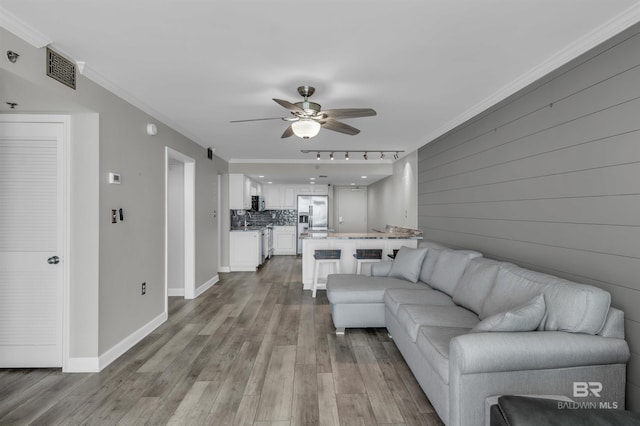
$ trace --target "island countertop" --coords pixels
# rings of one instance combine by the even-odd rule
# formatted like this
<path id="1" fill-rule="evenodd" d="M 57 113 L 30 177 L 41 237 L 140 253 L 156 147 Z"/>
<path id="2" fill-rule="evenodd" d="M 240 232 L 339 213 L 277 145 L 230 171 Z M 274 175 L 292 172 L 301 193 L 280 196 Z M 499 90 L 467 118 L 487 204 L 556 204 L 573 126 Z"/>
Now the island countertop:
<path id="1" fill-rule="evenodd" d="M 357 233 L 345 233 L 321 231 L 311 231 L 313 232 L 300 233 L 300 239 L 355 239 L 353 240 L 362 239 L 404 239 L 417 240 L 422 239 L 422 235 L 415 235 L 407 233 L 385 232 Z"/>

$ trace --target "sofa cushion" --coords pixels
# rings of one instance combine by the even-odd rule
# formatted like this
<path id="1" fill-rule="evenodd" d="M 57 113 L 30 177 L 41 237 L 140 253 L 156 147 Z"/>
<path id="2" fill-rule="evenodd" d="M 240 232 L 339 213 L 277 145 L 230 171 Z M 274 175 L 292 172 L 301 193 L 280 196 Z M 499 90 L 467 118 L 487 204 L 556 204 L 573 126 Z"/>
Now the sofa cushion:
<path id="1" fill-rule="evenodd" d="M 478 252 L 462 250 L 442 250 L 439 255 L 430 278 L 427 282 L 430 286 L 446 293 L 452 295 L 460 279 L 464 272 L 467 265 L 471 259 L 482 256 Z"/>
<path id="2" fill-rule="evenodd" d="M 436 262 L 442 250 L 442 249 L 429 248 L 424 260 L 421 268 L 419 280 L 425 283 L 429 282 Z"/>
<path id="3" fill-rule="evenodd" d="M 451 297 L 440 291 L 428 288 L 426 285 L 424 289 L 390 289 L 385 292 L 384 299 L 384 303 L 395 316 L 396 316 L 400 305 L 405 304 L 454 306 L 454 303 Z"/>
<path id="4" fill-rule="evenodd" d="M 370 265 L 370 276 L 388 276 L 391 269 L 392 263 L 391 261 L 380 261 L 382 262 L 368 263 Z M 362 266 L 364 267 L 366 265 L 366 264 Z"/>
<path id="5" fill-rule="evenodd" d="M 486 318 L 472 328 L 470 332 L 487 332 L 532 331 L 537 329 L 545 313 L 545 301 L 544 296 L 540 294 L 528 302 L 520 306 L 507 311 L 490 316 Z"/>
<path id="6" fill-rule="evenodd" d="M 451 339 L 458 336 L 469 333 L 469 328 L 426 326 L 419 327 L 416 344 L 420 352 L 424 355 L 425 359 L 437 372 L 444 383 L 449 384 L 449 346 Z"/>
<path id="7" fill-rule="evenodd" d="M 471 260 L 467 266 L 452 296 L 455 303 L 471 310 L 477 314 L 480 314 L 484 302 L 491 290 L 495 282 L 499 268 L 502 263 L 497 261 L 479 257 Z"/>
<path id="8" fill-rule="evenodd" d="M 397 317 L 398 321 L 413 341 L 416 341 L 418 330 L 422 325 L 447 327 L 470 328 L 474 327 L 479 321 L 478 316 L 472 312 L 462 307 L 456 306 L 433 306 L 411 305 L 406 304 L 399 307 Z"/>
<path id="9" fill-rule="evenodd" d="M 394 259 L 388 276 L 394 278 L 401 278 L 416 283 L 419 278 L 422 265 L 428 250 L 427 248 L 413 248 L 402 246 L 399 250 Z"/>
<path id="10" fill-rule="evenodd" d="M 519 303 L 510 304 L 492 300 L 496 296 L 500 299 L 499 290 L 504 293 L 509 280 L 525 284 L 518 296 L 514 291 L 520 286 L 510 287 L 514 298 L 519 298 L 521 304 L 535 295 L 534 287 L 545 295 L 546 312 L 537 330 L 545 331 L 561 331 L 596 334 L 601 330 L 605 323 L 610 306 L 610 294 L 602 289 L 588 285 L 575 283 L 555 276 L 522 268 L 509 264 L 501 266 L 497 277 L 496 283 L 484 305 L 480 316 L 483 320 L 486 314 L 493 310 L 492 314 L 512 308 Z"/>
<path id="11" fill-rule="evenodd" d="M 520 268 L 514 266 L 513 268 L 501 266 L 497 275 L 495 284 L 484 302 L 479 318 L 484 319 L 490 316 L 506 311 L 523 304 L 542 293 L 545 285 L 535 281 L 516 273 Z"/>
<path id="12" fill-rule="evenodd" d="M 327 279 L 327 296 L 331 304 L 342 303 L 355 303 L 359 304 L 370 303 L 383 303 L 385 290 L 389 288 L 420 288 L 430 289 L 427 285 L 420 283 L 412 283 L 403 279 L 384 277 L 374 277 L 352 274 L 330 274 Z"/>

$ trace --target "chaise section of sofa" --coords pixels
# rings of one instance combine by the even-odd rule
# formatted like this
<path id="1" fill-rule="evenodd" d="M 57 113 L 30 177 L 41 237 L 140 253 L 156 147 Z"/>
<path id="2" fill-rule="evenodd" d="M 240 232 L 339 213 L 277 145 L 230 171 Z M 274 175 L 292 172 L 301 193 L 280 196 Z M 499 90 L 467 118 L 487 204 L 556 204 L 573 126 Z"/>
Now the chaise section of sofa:
<path id="1" fill-rule="evenodd" d="M 375 264 L 371 269 L 372 276 L 330 275 L 327 288 L 334 324 L 338 330 L 353 327 L 386 327 L 443 422 L 448 425 L 479 425 L 484 423 L 485 398 L 505 394 L 562 395 L 573 398 L 573 382 L 598 382 L 603 385 L 600 400 L 624 409 L 626 363 L 630 354 L 624 335 L 624 313 L 610 306 L 610 294 L 604 290 L 518 267 L 512 264 L 483 258 L 476 251 L 452 250 L 438 244 L 426 242 L 419 249 L 401 250 L 393 263 Z M 592 395 L 584 401 L 597 399 Z M 415 261 L 421 254 L 420 265 Z"/>

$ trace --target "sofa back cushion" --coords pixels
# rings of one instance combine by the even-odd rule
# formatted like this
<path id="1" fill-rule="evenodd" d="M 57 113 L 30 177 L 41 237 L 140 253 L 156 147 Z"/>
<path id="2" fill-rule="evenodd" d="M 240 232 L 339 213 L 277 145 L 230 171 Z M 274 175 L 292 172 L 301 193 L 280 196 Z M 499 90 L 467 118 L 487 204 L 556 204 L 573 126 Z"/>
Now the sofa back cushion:
<path id="1" fill-rule="evenodd" d="M 546 304 L 546 313 L 538 329 L 546 331 L 562 331 L 591 334 L 598 334 L 605 324 L 611 301 L 610 293 L 597 287 L 573 282 L 555 276 L 520 268 L 519 274 L 532 280 L 545 284 L 543 292 Z"/>
<path id="2" fill-rule="evenodd" d="M 478 252 L 466 250 L 442 250 L 439 255 L 436 261 L 430 278 L 427 283 L 432 287 L 441 291 L 449 295 L 452 295 L 470 260 L 482 256 Z"/>
<path id="3" fill-rule="evenodd" d="M 517 270 L 522 269 L 517 267 L 501 266 L 498 271 L 495 284 L 484 302 L 479 316 L 481 320 L 493 315 L 509 310 L 525 303 L 543 292 L 545 285 L 522 276 L 516 273 Z"/>
<path id="4" fill-rule="evenodd" d="M 597 334 L 605 324 L 610 305 L 610 293 L 593 286 L 580 284 L 542 273 L 529 270 L 506 264 L 500 267 L 494 286 L 482 307 L 480 318 L 484 319 L 488 316 L 510 309 L 529 300 L 538 294 L 543 294 L 545 299 L 546 312 L 537 330 L 545 331 L 562 331 L 591 334 Z"/>
<path id="5" fill-rule="evenodd" d="M 429 248 L 426 255 L 422 265 L 420 273 L 419 280 L 425 283 L 429 283 L 436 262 L 442 250 L 443 249 Z"/>
<path id="6" fill-rule="evenodd" d="M 489 294 L 495 283 L 499 268 L 502 263 L 494 260 L 479 257 L 470 260 L 452 295 L 453 299 L 455 303 L 468 309 L 479 315 L 485 300 Z"/>

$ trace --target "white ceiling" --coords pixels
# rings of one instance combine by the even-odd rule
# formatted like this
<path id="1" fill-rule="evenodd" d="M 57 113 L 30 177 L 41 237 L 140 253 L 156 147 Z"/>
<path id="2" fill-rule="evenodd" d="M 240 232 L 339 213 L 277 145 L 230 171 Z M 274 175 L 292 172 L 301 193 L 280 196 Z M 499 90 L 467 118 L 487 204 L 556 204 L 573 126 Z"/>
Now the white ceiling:
<path id="1" fill-rule="evenodd" d="M 638 21 L 640 8 L 638 0 L 325 0 L 321 2 L 294 0 L 0 0 L 0 24 L 13 32 L 29 32 L 35 45 L 48 43 L 72 59 L 86 62 L 84 74 L 206 147 L 216 146 L 216 154 L 233 164 L 261 160 L 289 162 L 315 160 L 315 154 L 301 154 L 300 149 L 355 151 L 397 150 L 412 151 L 598 43 Z M 285 116 L 289 113 L 271 99 L 300 100 L 295 88 L 306 83 L 317 88 L 312 100 L 327 108 L 369 107 L 377 110 L 378 116 L 344 120 L 362 131 L 355 137 L 323 129 L 314 139 L 280 138 L 288 123 L 278 120 L 230 124 L 231 120 Z"/>

